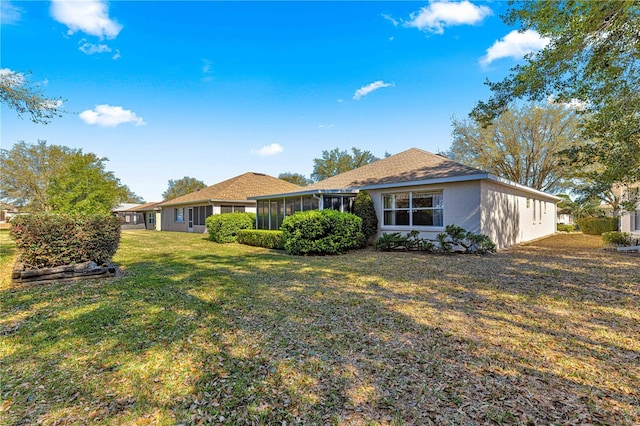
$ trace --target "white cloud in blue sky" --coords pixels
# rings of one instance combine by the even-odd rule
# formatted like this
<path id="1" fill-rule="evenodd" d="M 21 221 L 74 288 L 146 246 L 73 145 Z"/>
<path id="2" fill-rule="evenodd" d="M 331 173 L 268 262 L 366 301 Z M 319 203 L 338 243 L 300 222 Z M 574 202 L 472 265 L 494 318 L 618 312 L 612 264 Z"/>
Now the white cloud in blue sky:
<path id="1" fill-rule="evenodd" d="M 87 42 L 86 39 L 80 40 L 79 50 L 88 55 L 91 55 L 99 53 L 108 53 L 113 50 L 107 45 L 103 44 L 95 44 Z"/>
<path id="2" fill-rule="evenodd" d="M 493 14 L 492 10 L 486 6 L 478 6 L 466 0 L 461 2 L 435 1 L 415 12 L 410 15 L 411 20 L 405 23 L 405 26 L 416 28 L 420 30 L 437 34 L 443 34 L 445 27 L 460 25 L 475 25 L 482 22 L 484 18 Z"/>
<path id="3" fill-rule="evenodd" d="M 98 37 L 102 39 L 106 38 L 111 39 L 115 38 L 123 28 L 121 24 L 109 17 L 108 6 L 106 2 L 94 0 L 70 1 L 52 0 L 50 11 L 52 18 L 68 27 L 68 34 L 73 34 L 78 31 L 84 32 L 86 34 Z"/>
<path id="4" fill-rule="evenodd" d="M 256 151 L 257 150 L 252 150 L 251 153 L 256 154 L 262 156 L 268 156 L 278 154 L 283 152 L 284 148 L 278 143 L 272 143 L 272 144 L 264 146 L 260 149 Z"/>
<path id="5" fill-rule="evenodd" d="M 392 83 L 386 83 L 381 80 L 379 80 L 362 87 L 354 92 L 353 100 L 359 100 L 363 97 L 378 89 L 392 86 Z"/>
<path id="6" fill-rule="evenodd" d="M 0 23 L 4 24 L 12 25 L 17 24 L 21 19 L 22 13 L 22 9 L 17 6 L 8 0 L 3 0 L 0 9 Z"/>
<path id="7" fill-rule="evenodd" d="M 549 38 L 543 37 L 535 31 L 529 30 L 522 32 L 514 30 L 501 39 L 495 42 L 492 46 L 487 49 L 486 53 L 480 60 L 481 65 L 486 66 L 498 59 L 505 58 L 512 58 L 517 60 L 521 59 L 527 54 L 544 48 L 549 42 Z"/>
<path id="8" fill-rule="evenodd" d="M 120 106 L 113 106 L 106 104 L 97 105 L 94 110 L 84 110 L 79 116 L 81 120 L 90 125 L 98 125 L 104 127 L 115 127 L 121 124 L 128 123 L 133 123 L 137 126 L 146 125 L 142 117 L 138 117 L 136 113 L 130 110 L 126 110 Z"/>

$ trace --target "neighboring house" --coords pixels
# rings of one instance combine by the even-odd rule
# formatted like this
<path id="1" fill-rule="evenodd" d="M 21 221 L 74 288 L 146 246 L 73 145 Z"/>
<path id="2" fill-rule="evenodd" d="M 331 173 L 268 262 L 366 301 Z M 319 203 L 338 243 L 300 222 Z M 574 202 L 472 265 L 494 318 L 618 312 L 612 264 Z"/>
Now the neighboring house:
<path id="1" fill-rule="evenodd" d="M 620 216 L 620 232 L 629 232 L 636 238 L 640 238 L 640 201 L 636 204 L 636 209 L 631 211 L 621 211 Z M 619 191 L 622 199 L 627 200 L 631 198 L 631 192 L 640 191 L 640 182 L 639 182 L 627 187 L 620 187 L 614 188 L 614 192 Z"/>
<path id="2" fill-rule="evenodd" d="M 163 202 L 150 202 L 138 206 L 131 209 L 131 213 L 135 213 L 138 218 L 138 224 L 142 223 L 145 226 L 139 226 L 135 229 L 161 230 L 161 208 L 158 206 Z"/>
<path id="3" fill-rule="evenodd" d="M 202 233 L 206 232 L 205 220 L 209 215 L 233 212 L 256 212 L 256 201 L 248 198 L 266 194 L 287 192 L 299 190 L 300 187 L 286 181 L 261 173 L 248 172 L 192 193 L 163 202 L 158 205 L 161 209 L 161 230 L 166 231 L 174 231 Z"/>
<path id="4" fill-rule="evenodd" d="M 18 209 L 16 207 L 11 204 L 3 202 L 0 202 L 0 223 L 6 223 L 10 221 L 12 217 L 16 215 L 18 213 Z"/>
<path id="5" fill-rule="evenodd" d="M 560 198 L 510 181 L 431 153 L 415 148 L 406 151 L 326 179 L 309 186 L 290 191 L 252 197 L 257 200 L 257 228 L 262 229 L 278 229 L 285 217 L 297 211 L 315 209 L 332 209 L 350 212 L 357 192 L 365 189 L 372 197 L 379 221 L 378 237 L 383 233 L 419 231 L 422 238 L 435 239 L 437 234 L 444 231 L 446 225 L 455 224 L 475 233 L 486 234 L 501 248 L 532 240 L 552 234 L 556 231 L 556 204 Z"/>
<path id="6" fill-rule="evenodd" d="M 141 214 L 132 210 L 143 204 L 128 203 L 124 203 L 117 206 L 116 208 L 112 209 L 112 213 L 117 217 L 121 219 L 121 229 L 144 229 L 144 222 Z"/>

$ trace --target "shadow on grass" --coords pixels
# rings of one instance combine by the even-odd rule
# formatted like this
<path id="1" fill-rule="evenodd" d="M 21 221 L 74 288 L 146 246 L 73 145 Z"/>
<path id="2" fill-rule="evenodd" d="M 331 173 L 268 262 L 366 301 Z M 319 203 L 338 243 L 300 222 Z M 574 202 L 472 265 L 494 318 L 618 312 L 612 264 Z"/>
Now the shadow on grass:
<path id="1" fill-rule="evenodd" d="M 2 340 L 7 343 L 1 357 L 3 397 L 13 402 L 5 414 L 14 423 L 69 421 L 130 422 L 145 418 L 160 423 L 220 422 L 229 424 L 332 423 L 439 423 L 594 422 L 632 424 L 640 415 L 631 409 L 638 401 L 637 391 L 623 391 L 639 379 L 633 363 L 638 343 L 632 337 L 616 342 L 605 336 L 585 338 L 582 330 L 557 326 L 568 322 L 565 315 L 545 306 L 542 291 L 587 307 L 598 296 L 600 282 L 589 274 L 594 265 L 581 269 L 567 266 L 565 279 L 548 282 L 559 266 L 545 267 L 516 252 L 488 257 L 433 257 L 364 251 L 338 257 L 302 258 L 266 250 L 236 246 L 224 247 L 200 240 L 195 251 L 184 253 L 174 247 L 146 253 L 142 241 L 136 246 L 140 255 L 123 263 L 127 273 L 123 279 L 4 291 L 0 296 Z M 637 309 L 638 297 L 631 287 L 607 298 L 605 307 Z M 580 369 L 563 364 L 571 359 L 621 379 L 621 383 L 594 380 Z M 628 321 L 633 330 L 638 328 L 636 317 L 624 318 L 602 312 L 599 318 L 613 328 L 615 321 Z M 634 272 L 622 263 L 612 276 Z M 576 279 L 586 287 L 577 295 L 575 288 Z M 523 286 L 517 276 L 534 276 Z M 501 331 L 518 334 L 500 340 Z M 527 335 L 541 341 L 528 343 Z M 542 315 L 540 324 L 530 322 Z"/>

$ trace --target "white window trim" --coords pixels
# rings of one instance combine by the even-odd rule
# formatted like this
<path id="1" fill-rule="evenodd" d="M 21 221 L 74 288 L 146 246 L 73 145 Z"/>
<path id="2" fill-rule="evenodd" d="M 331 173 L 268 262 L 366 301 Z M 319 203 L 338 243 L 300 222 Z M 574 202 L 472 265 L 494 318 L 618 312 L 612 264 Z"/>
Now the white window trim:
<path id="1" fill-rule="evenodd" d="M 394 231 L 401 230 L 412 229 L 428 231 L 441 231 L 445 229 L 445 197 L 443 189 L 424 189 L 420 190 L 414 190 L 380 193 L 381 218 L 381 230 L 390 230 Z M 412 211 L 414 210 L 412 206 L 413 193 L 439 193 L 442 200 L 442 208 L 421 208 L 415 210 L 442 210 L 442 226 L 417 225 L 413 225 L 413 216 Z M 384 197 L 388 195 L 396 195 L 399 194 L 409 194 L 409 209 L 385 209 L 384 204 Z M 385 211 L 394 211 L 397 210 L 408 210 L 409 214 L 409 225 L 388 225 L 384 224 Z"/>

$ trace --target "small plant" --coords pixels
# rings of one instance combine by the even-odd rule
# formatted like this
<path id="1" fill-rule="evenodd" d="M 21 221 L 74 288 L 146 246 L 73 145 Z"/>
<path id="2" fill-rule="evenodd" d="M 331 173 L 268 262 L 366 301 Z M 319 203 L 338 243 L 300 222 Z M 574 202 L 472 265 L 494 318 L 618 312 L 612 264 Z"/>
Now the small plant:
<path id="1" fill-rule="evenodd" d="M 399 232 L 396 232 L 388 234 L 384 232 L 381 237 L 375 242 L 375 249 L 382 251 L 389 251 L 396 248 L 400 247 L 405 248 L 408 240 L 408 236 L 404 236 Z"/>
<path id="2" fill-rule="evenodd" d="M 206 219 L 206 225 L 209 235 L 209 240 L 219 243 L 227 243 L 236 242 L 238 232 L 243 229 L 253 229 L 255 226 L 256 215 L 254 213 L 244 212 L 234 212 L 230 213 L 218 214 L 210 216 Z"/>
<path id="3" fill-rule="evenodd" d="M 560 232 L 572 232 L 575 230 L 575 226 L 570 224 L 557 224 L 557 231 Z"/>
<path id="4" fill-rule="evenodd" d="M 446 253 L 452 252 L 455 247 L 462 247 L 465 253 L 482 254 L 493 252 L 496 250 L 496 245 L 491 241 L 489 237 L 483 234 L 476 234 L 466 230 L 462 227 L 452 224 L 445 227 L 445 232 L 437 235 L 440 250 Z"/>
<path id="5" fill-rule="evenodd" d="M 602 234 L 602 238 L 604 243 L 616 247 L 631 246 L 633 243 L 632 234 L 625 232 L 620 232 L 612 231 L 610 232 L 606 232 Z"/>
<path id="6" fill-rule="evenodd" d="M 238 231 L 237 236 L 237 242 L 241 244 L 266 248 L 284 250 L 283 232 L 279 230 L 249 230 L 247 229 Z"/>

